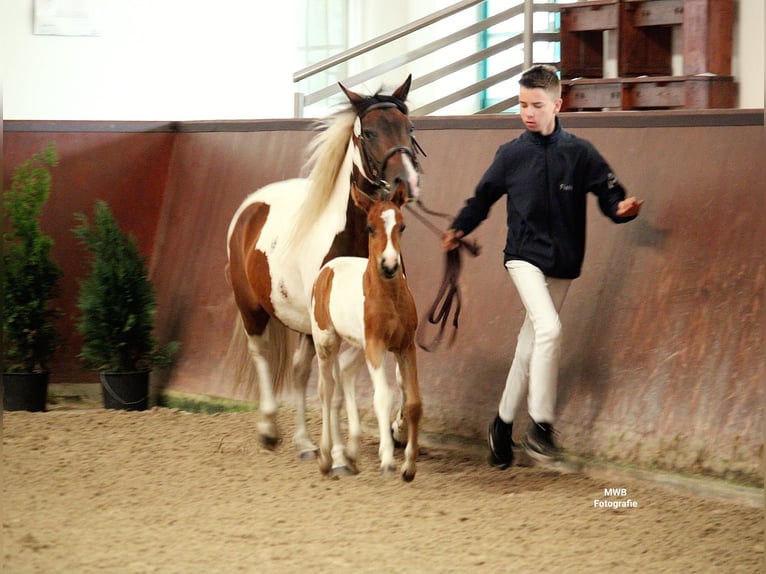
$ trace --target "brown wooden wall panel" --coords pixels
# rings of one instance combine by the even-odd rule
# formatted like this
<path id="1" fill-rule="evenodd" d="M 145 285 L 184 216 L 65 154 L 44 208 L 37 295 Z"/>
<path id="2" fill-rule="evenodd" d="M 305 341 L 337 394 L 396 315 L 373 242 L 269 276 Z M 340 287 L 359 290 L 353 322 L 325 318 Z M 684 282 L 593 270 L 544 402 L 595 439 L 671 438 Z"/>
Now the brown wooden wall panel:
<path id="1" fill-rule="evenodd" d="M 7 126 L 4 134 L 3 161 L 3 188 L 8 189 L 14 168 L 50 143 L 56 144 L 60 164 L 52 170 L 52 192 L 43 214 L 42 226 L 54 239 L 53 259 L 62 267 L 61 295 L 56 305 L 65 313 L 58 325 L 64 341 L 51 366 L 51 383 L 97 381 L 96 375 L 83 369 L 76 357 L 80 350 L 80 339 L 74 326 L 78 313 L 76 306 L 79 279 L 87 272 L 86 253 L 70 230 L 77 224 L 73 213 L 82 212 L 91 217 L 95 198 L 108 201 L 117 219 L 124 228 L 135 235 L 142 251 L 148 257 L 152 254 L 163 196 L 173 136 L 170 132 L 145 133 L 113 131 L 90 131 L 90 127 L 79 125 L 80 131 L 12 131 Z M 33 123 L 29 129 L 40 129 L 40 123 Z"/>
<path id="2" fill-rule="evenodd" d="M 226 260 L 226 235 L 230 220 L 239 205 L 251 192 L 271 182 L 298 176 L 311 133 L 306 131 L 211 133 L 179 133 L 173 155 L 161 227 L 153 268 L 164 324 L 161 329 L 163 337 L 183 340 L 182 358 L 173 372 L 169 386 L 189 392 L 242 399 L 248 395 L 229 378 L 223 362 L 236 316 L 234 300 L 224 275 Z"/>
<path id="3" fill-rule="evenodd" d="M 715 114 L 685 112 L 562 114 L 563 125 L 597 145 L 630 191 L 647 201 L 640 219 L 618 227 L 600 215 L 592 200 L 584 275 L 575 281 L 563 310 L 564 339 L 559 400 L 561 439 L 570 452 L 645 466 L 755 481 L 762 477 L 764 372 L 762 329 L 764 282 L 762 212 L 765 150 L 763 119 L 734 110 Z M 248 193 L 268 182 L 298 176 L 310 134 L 307 120 L 279 129 L 201 128 L 138 136 L 92 135 L 95 146 L 75 135 L 74 156 L 94 167 L 68 175 L 65 189 L 81 188 L 88 192 L 66 207 L 67 212 L 89 207 L 92 197 L 112 181 L 127 211 L 148 205 L 137 220 L 158 222 L 157 235 L 145 235 L 148 247 L 153 236 L 152 272 L 159 293 L 159 337 L 180 339 L 184 346 L 176 367 L 156 383 L 170 390 L 235 398 L 247 396 L 230 374 L 225 356 L 236 312 L 224 275 L 226 227 L 237 206 Z M 500 397 L 524 311 L 502 264 L 505 207 L 499 203 L 474 235 L 484 248 L 481 257 L 464 260 L 462 280 L 463 310 L 456 346 L 418 357 L 425 411 L 424 430 L 482 439 Z M 499 144 L 522 133 L 518 118 L 415 118 L 419 141 L 429 154 L 423 161 L 424 200 L 430 208 L 455 214 L 490 162 Z M 410 216 L 404 244 L 409 280 L 421 313 L 431 303 L 441 278 L 443 259 L 436 237 Z M 6 137 L 5 154 L 21 157 L 47 139 L 37 133 Z M 152 177 L 139 201 L 136 179 Z M 71 217 L 55 231 L 68 237 Z M 134 169 L 149 158 L 155 166 Z M 162 196 L 162 206 L 148 199 Z"/>

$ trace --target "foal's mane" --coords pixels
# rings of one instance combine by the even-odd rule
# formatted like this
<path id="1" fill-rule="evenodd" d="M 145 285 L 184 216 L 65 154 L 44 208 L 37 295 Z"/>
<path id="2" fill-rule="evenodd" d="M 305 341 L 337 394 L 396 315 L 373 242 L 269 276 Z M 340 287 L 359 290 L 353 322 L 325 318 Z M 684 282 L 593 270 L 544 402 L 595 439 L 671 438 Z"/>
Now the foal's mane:
<path id="1" fill-rule="evenodd" d="M 308 158 L 303 169 L 310 182 L 310 186 L 308 196 L 300 207 L 296 215 L 291 243 L 296 246 L 301 243 L 319 216 L 326 208 L 333 194 L 348 147 L 356 117 L 363 114 L 366 109 L 376 103 L 387 102 L 395 104 L 406 115 L 408 111 L 404 102 L 392 96 L 376 93 L 375 95 L 364 98 L 352 106 L 348 106 L 317 123 L 319 132 L 308 146 Z"/>

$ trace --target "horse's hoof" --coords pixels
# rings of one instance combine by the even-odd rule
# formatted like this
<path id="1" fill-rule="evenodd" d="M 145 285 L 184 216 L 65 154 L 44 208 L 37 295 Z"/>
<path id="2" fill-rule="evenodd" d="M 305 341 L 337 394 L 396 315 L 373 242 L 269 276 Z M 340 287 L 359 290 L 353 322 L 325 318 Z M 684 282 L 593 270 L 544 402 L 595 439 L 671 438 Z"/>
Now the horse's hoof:
<path id="1" fill-rule="evenodd" d="M 401 477 L 402 475 L 402 480 L 408 483 L 413 481 L 415 477 L 415 472 L 411 472 L 403 471 Z"/>
<path id="2" fill-rule="evenodd" d="M 263 435 L 259 438 L 261 439 L 261 443 L 263 447 L 269 450 L 275 450 L 279 443 L 279 438 Z"/>

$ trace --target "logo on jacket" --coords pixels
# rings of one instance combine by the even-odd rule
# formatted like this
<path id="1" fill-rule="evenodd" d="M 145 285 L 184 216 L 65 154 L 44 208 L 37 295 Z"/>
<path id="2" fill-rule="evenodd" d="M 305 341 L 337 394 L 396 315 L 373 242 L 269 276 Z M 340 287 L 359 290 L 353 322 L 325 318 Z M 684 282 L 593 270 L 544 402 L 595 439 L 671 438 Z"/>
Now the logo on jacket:
<path id="1" fill-rule="evenodd" d="M 618 185 L 619 183 L 616 176 L 615 177 L 614 173 L 610 172 L 607 177 L 607 181 L 608 189 L 612 189 Z"/>
<path id="2" fill-rule="evenodd" d="M 573 189 L 573 185 L 571 184 L 566 184 L 562 183 L 559 187 L 560 191 L 572 191 Z"/>

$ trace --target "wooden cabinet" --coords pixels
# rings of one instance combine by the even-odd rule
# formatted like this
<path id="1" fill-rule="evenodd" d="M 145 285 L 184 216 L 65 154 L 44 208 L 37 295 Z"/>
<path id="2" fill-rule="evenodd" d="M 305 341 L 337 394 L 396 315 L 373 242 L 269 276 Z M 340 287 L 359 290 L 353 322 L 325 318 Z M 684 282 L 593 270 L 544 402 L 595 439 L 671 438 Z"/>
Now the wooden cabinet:
<path id="1" fill-rule="evenodd" d="M 618 76 L 623 77 L 627 76 L 658 75 L 663 76 L 672 74 L 673 38 L 674 27 L 682 24 L 683 10 L 683 0 L 625 0 L 620 3 L 618 65 Z"/>
<path id="2" fill-rule="evenodd" d="M 608 78 L 596 79 L 582 78 L 562 81 L 562 111 L 579 111 L 657 109 L 694 109 L 731 108 L 735 106 L 736 88 L 732 76 L 696 75 L 694 76 L 649 76 L 633 78 Z"/>
<path id="3" fill-rule="evenodd" d="M 734 0 L 684 0 L 683 15 L 683 42 L 684 74 L 688 75 L 706 73 L 725 75 L 731 75 L 734 14 Z"/>
<path id="4" fill-rule="evenodd" d="M 560 12 L 561 21 L 560 30 L 561 62 L 560 70 L 563 78 L 590 77 L 603 77 L 604 43 L 603 36 L 604 31 L 616 29 L 618 22 L 618 0 L 597 0 L 572 4 L 562 5 Z"/>
<path id="5" fill-rule="evenodd" d="M 565 88 L 565 109 L 625 109 L 734 107 L 736 98 L 736 86 L 731 78 L 732 38 L 734 19 L 734 0 L 591 0 L 561 6 L 561 73 Z M 604 78 L 604 34 L 607 30 L 618 35 L 617 78 Z M 674 36 L 680 47 L 683 64 L 683 76 L 673 76 Z M 678 42 L 679 31 L 683 42 Z"/>

